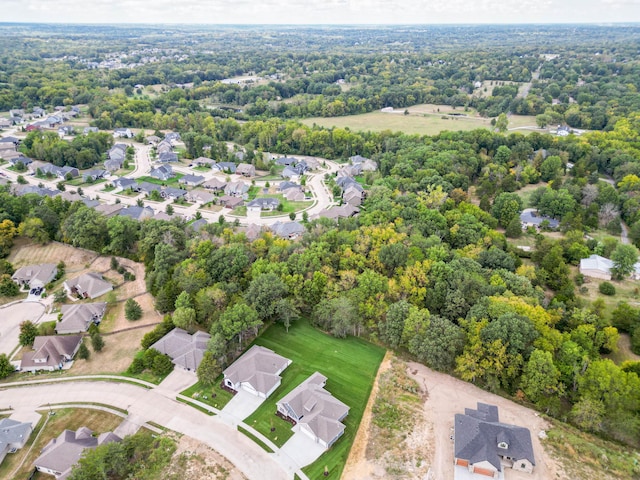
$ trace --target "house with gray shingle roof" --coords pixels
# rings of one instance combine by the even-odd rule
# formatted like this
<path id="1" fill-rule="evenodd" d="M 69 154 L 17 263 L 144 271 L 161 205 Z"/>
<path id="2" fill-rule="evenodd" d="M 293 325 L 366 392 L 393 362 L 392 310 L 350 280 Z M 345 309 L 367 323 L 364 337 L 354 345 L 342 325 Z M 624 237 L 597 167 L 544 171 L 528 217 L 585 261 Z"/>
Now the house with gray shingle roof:
<path id="1" fill-rule="evenodd" d="M 110 431 L 96 437 L 90 429 L 86 427 L 80 427 L 77 431 L 65 430 L 56 438 L 52 439 L 42 450 L 40 455 L 34 462 L 36 469 L 40 472 L 54 476 L 58 480 L 65 480 L 70 474 L 73 467 L 82 456 L 85 449 L 93 449 L 101 445 L 113 442 L 120 442 L 122 439 Z"/>
<path id="2" fill-rule="evenodd" d="M 107 304 L 102 302 L 100 303 L 77 304 L 69 305 L 62 305 L 61 309 L 62 317 L 61 321 L 56 324 L 55 328 L 56 334 L 66 334 L 86 332 L 89 328 L 91 324 L 99 325 L 105 313 Z"/>
<path id="3" fill-rule="evenodd" d="M 116 179 L 111 182 L 117 191 L 122 191 L 130 189 L 134 189 L 138 185 L 136 181 L 129 178 L 121 177 Z"/>
<path id="4" fill-rule="evenodd" d="M 164 181 L 166 181 L 175 176 L 172 169 L 170 165 L 161 165 L 160 167 L 152 169 L 149 174 L 152 177 Z"/>
<path id="5" fill-rule="evenodd" d="M 63 286 L 69 295 L 77 295 L 83 298 L 89 298 L 94 299 L 114 289 L 113 288 L 112 284 L 104 280 L 101 274 L 93 272 L 89 272 L 81 275 L 73 279 L 67 280 L 63 283 Z"/>
<path id="6" fill-rule="evenodd" d="M 192 335 L 180 328 L 175 328 L 150 347 L 168 356 L 172 359 L 172 363 L 188 371 L 196 371 L 202 359 L 208 343 L 211 337 L 208 333 L 198 331 Z"/>
<path id="7" fill-rule="evenodd" d="M 190 186 L 197 186 L 201 184 L 205 181 L 205 177 L 199 175 L 195 175 L 187 174 L 188 175 L 184 175 L 177 181 L 181 184 L 187 185 Z"/>
<path id="8" fill-rule="evenodd" d="M 231 162 L 219 162 L 213 165 L 212 164 L 212 169 L 215 170 L 225 173 L 236 173 L 236 169 L 237 167 L 235 163 Z"/>
<path id="9" fill-rule="evenodd" d="M 266 347 L 255 345 L 248 350 L 223 372 L 224 378 L 223 382 L 225 386 L 237 392 L 242 389 L 262 398 L 267 398 L 277 389 L 281 382 L 280 374 L 291 364 L 291 360 L 281 356 Z"/>
<path id="10" fill-rule="evenodd" d="M 297 238 L 302 235 L 305 231 L 305 227 L 298 222 L 276 222 L 269 227 L 272 232 L 276 235 L 282 238 L 289 239 L 293 239 Z"/>
<path id="11" fill-rule="evenodd" d="M 25 423 L 7 418 L 0 419 L 0 465 L 8 453 L 14 453 L 23 447 L 28 439 L 33 429 L 31 423 Z"/>
<path id="12" fill-rule="evenodd" d="M 529 227 L 534 227 L 539 230 L 545 222 L 548 223 L 548 228 L 555 229 L 559 227 L 560 223 L 559 221 L 553 218 L 540 215 L 536 209 L 530 208 L 522 211 L 520 215 L 520 220 L 524 231 Z"/>
<path id="13" fill-rule="evenodd" d="M 254 166 L 250 164 L 244 163 L 240 163 L 237 167 L 235 173 L 247 177 L 252 177 L 256 175 L 256 171 Z"/>
<path id="14" fill-rule="evenodd" d="M 182 189 L 170 187 L 166 187 L 162 189 L 160 193 L 163 198 L 174 199 L 176 199 L 184 197 L 187 193 L 187 191 Z"/>
<path id="15" fill-rule="evenodd" d="M 44 264 L 30 265 L 19 268 L 12 276 L 12 280 L 22 287 L 26 288 L 43 287 L 54 279 L 57 273 L 57 268 L 55 264 Z"/>
<path id="16" fill-rule="evenodd" d="M 67 335 L 63 336 L 38 336 L 34 338 L 33 351 L 25 352 L 22 357 L 20 368 L 23 371 L 35 372 L 41 370 L 52 371 L 62 369 L 65 364 L 73 359 L 79 348 L 82 341 L 82 336 L 78 335 Z"/>
<path id="17" fill-rule="evenodd" d="M 276 198 L 257 198 L 247 203 L 247 211 L 250 212 L 273 211 L 277 209 L 281 202 Z"/>
<path id="18" fill-rule="evenodd" d="M 318 372 L 316 372 L 276 403 L 278 414 L 295 422 L 299 427 L 301 431 L 326 448 L 330 448 L 344 433 L 345 426 L 341 421 L 348 415 L 349 407 L 345 404 L 331 395 L 325 388 L 327 378 Z"/>
<path id="19" fill-rule="evenodd" d="M 200 189 L 196 189 L 187 193 L 186 196 L 187 201 L 194 203 L 206 204 L 207 203 L 213 202 L 216 197 L 214 194 L 208 191 Z"/>
<path id="20" fill-rule="evenodd" d="M 118 215 L 123 216 L 127 216 L 135 220 L 140 221 L 150 218 L 154 217 L 155 213 L 153 209 L 147 206 L 141 207 L 137 206 L 130 206 L 123 208 L 119 211 Z"/>
<path id="21" fill-rule="evenodd" d="M 532 473 L 535 462 L 530 431 L 523 427 L 503 423 L 499 422 L 498 407 L 478 402 L 476 410 L 467 408 L 464 414 L 456 414 L 454 422 L 454 462 L 456 468 L 463 467 L 471 473 L 477 474 L 479 478 L 501 478 L 504 467 L 510 467 L 515 470 Z"/>

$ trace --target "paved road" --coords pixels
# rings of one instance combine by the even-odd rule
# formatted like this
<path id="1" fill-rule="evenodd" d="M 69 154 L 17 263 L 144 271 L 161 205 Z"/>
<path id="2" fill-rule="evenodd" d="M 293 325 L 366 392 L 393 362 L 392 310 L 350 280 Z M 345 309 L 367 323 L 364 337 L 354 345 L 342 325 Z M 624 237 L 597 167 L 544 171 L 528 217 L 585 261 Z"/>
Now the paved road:
<path id="1" fill-rule="evenodd" d="M 43 304 L 35 302 L 22 302 L 6 306 L 0 308 L 0 352 L 9 355 L 15 350 L 19 343 L 20 323 L 26 320 L 30 320 L 37 324 L 45 309 Z"/>

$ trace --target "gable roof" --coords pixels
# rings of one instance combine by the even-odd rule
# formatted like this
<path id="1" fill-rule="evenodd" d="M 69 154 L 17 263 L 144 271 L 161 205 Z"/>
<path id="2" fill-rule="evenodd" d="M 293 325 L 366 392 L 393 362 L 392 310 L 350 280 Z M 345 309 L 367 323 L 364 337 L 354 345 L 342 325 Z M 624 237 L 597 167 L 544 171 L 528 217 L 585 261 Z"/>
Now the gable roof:
<path id="1" fill-rule="evenodd" d="M 139 220 L 140 221 L 154 216 L 154 212 L 152 208 L 147 206 L 141 207 L 136 205 L 122 208 L 117 215 L 123 216 L 127 216 L 135 220 Z"/>
<path id="2" fill-rule="evenodd" d="M 57 273 L 57 267 L 53 264 L 46 263 L 44 264 L 30 265 L 19 268 L 12 276 L 12 280 L 22 283 L 37 284 L 44 285 L 50 282 L 54 278 Z"/>
<path id="3" fill-rule="evenodd" d="M 281 379 L 277 372 L 284 370 L 291 362 L 290 360 L 277 354 L 271 350 L 265 347 L 254 345 L 248 350 L 223 372 L 225 378 L 227 378 L 235 385 L 242 383 L 247 383 L 255 390 L 265 395 L 269 393 L 273 387 L 279 383 Z"/>
<path id="4" fill-rule="evenodd" d="M 595 270 L 610 274 L 614 265 L 613 261 L 604 257 L 594 254 L 589 257 L 585 259 L 580 259 L 580 270 Z"/>
<path id="5" fill-rule="evenodd" d="M 279 199 L 275 198 L 267 197 L 265 198 L 257 198 L 247 203 L 247 207 L 259 207 L 262 209 L 269 209 L 269 208 L 273 209 L 278 207 L 280 203 Z"/>
<path id="6" fill-rule="evenodd" d="M 55 328 L 56 332 L 83 332 L 87 330 L 92 322 L 99 323 L 105 313 L 107 304 L 103 302 L 99 303 L 78 304 L 68 305 L 62 305 L 61 309 L 62 317 L 61 321 L 57 323 Z"/>
<path id="7" fill-rule="evenodd" d="M 487 461 L 497 469 L 501 472 L 501 457 L 507 456 L 516 460 L 527 459 L 535 466 L 533 450 L 530 431 L 523 427 L 506 424 L 499 422 L 497 407 L 478 402 L 478 409 L 465 409 L 465 414 L 456 414 L 454 423 L 455 433 L 454 454 L 456 458 L 468 460 L 472 464 Z M 506 444 L 507 448 L 497 447 L 502 441 Z"/>
<path id="8" fill-rule="evenodd" d="M 298 222 L 291 221 L 293 222 L 276 222 L 270 226 L 271 231 L 276 235 L 283 238 L 290 238 L 298 236 L 305 232 L 305 227 Z"/>
<path id="9" fill-rule="evenodd" d="M 187 175 L 183 175 L 179 180 L 179 183 L 188 184 L 198 185 L 204 182 L 205 181 L 205 177 L 199 175 L 185 174 Z"/>
<path id="10" fill-rule="evenodd" d="M 174 364 L 190 370 L 196 370 L 201 362 L 211 336 L 204 332 L 197 332 L 191 335 L 186 331 L 179 328 L 175 328 L 150 347 L 155 349 L 164 354 L 169 356 Z"/>
<path id="11" fill-rule="evenodd" d="M 255 175 L 255 168 L 253 165 L 245 163 L 241 163 L 237 165 L 236 172 L 234 172 L 238 174 Z"/>
<path id="12" fill-rule="evenodd" d="M 32 423 L 25 423 L 7 418 L 5 418 L 0 420 L 0 457 L 5 452 L 13 448 L 18 448 L 24 445 L 32 430 Z"/>
<path id="13" fill-rule="evenodd" d="M 550 228 L 557 228 L 561 222 L 553 218 L 541 215 L 534 209 L 525 209 L 520 215 L 520 220 L 522 223 L 540 226 L 545 220 L 548 221 Z"/>
<path id="14" fill-rule="evenodd" d="M 79 335 L 66 335 L 64 336 L 38 336 L 34 338 L 33 351 L 23 353 L 21 363 L 21 369 L 25 369 L 37 367 L 40 368 L 54 367 L 55 368 L 73 357 L 83 338 Z"/>
<path id="15" fill-rule="evenodd" d="M 91 272 L 80 275 L 73 279 L 65 281 L 64 284 L 69 290 L 75 289 L 83 295 L 85 294 L 92 298 L 99 296 L 113 289 L 112 284 L 104 280 L 99 273 Z"/>

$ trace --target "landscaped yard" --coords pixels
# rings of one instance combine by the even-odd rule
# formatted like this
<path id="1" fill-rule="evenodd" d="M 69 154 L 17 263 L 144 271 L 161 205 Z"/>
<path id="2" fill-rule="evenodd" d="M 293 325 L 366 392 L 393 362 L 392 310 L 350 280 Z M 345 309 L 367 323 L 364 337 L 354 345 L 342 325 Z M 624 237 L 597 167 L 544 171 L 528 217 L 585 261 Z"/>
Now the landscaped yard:
<path id="1" fill-rule="evenodd" d="M 326 464 L 330 476 L 322 478 L 339 479 L 345 464 L 374 382 L 378 368 L 384 356 L 385 349 L 355 337 L 340 339 L 328 335 L 314 328 L 306 320 L 300 320 L 291 327 L 287 333 L 281 324 L 276 324 L 268 328 L 255 342 L 272 350 L 292 360 L 292 364 L 283 372 L 281 385 L 245 422 L 258 430 L 279 446 L 283 445 L 291 435 L 291 425 L 275 416 L 276 402 L 316 371 L 328 377 L 326 389 L 350 407 L 349 415 L 342 421 L 346 426 L 344 435 L 313 464 L 303 470 L 312 479 L 321 478 Z"/>
<path id="2" fill-rule="evenodd" d="M 198 382 L 182 392 L 180 393 L 185 396 L 207 404 L 215 408 L 221 409 L 234 397 L 231 393 L 221 388 L 220 385 L 223 378 L 221 374 L 213 387 L 205 387 Z"/>
<path id="3" fill-rule="evenodd" d="M 282 206 L 282 210 L 266 211 L 261 213 L 261 217 L 266 217 L 279 216 L 287 214 L 292 212 L 296 212 L 304 209 L 312 205 L 314 201 L 290 201 L 283 197 L 282 194 L 262 194 L 255 197 L 258 198 L 277 198 Z"/>
<path id="4" fill-rule="evenodd" d="M 139 182 L 146 182 L 163 186 L 165 185 L 170 186 L 177 186 L 179 179 L 184 175 L 179 173 L 175 173 L 175 176 L 165 181 L 149 176 L 143 176 L 138 179 Z"/>

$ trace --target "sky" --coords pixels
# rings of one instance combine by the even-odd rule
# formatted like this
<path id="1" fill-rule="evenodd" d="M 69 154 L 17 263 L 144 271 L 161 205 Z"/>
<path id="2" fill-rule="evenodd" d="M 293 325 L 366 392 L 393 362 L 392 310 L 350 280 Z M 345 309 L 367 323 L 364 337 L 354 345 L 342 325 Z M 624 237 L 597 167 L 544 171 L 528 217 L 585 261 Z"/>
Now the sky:
<path id="1" fill-rule="evenodd" d="M 640 0 L 0 0 L 0 22 L 84 23 L 121 23 L 254 24 L 386 24 L 511 23 L 591 23 L 640 22 Z"/>

